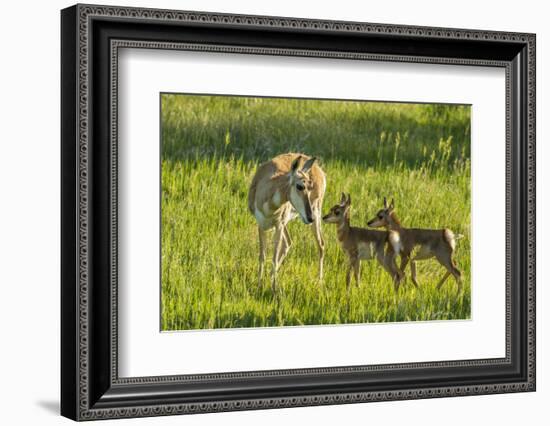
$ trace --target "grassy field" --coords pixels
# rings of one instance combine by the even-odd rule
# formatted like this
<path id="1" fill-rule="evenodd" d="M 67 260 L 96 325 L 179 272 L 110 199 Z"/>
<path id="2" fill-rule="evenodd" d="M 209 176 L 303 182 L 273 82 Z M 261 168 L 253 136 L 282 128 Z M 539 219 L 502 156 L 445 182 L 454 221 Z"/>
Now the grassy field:
<path id="1" fill-rule="evenodd" d="M 161 113 L 162 137 L 162 309 L 161 328 L 168 330 L 459 319 L 470 318 L 471 301 L 470 280 L 470 112 L 469 106 L 458 106 L 177 95 L 163 94 Z M 434 287 L 446 270 L 434 260 L 419 262 L 417 267 L 421 291 L 415 290 L 409 279 L 396 295 L 390 278 L 375 261 L 362 261 L 360 287 L 353 284 L 350 294 L 346 292 L 345 275 L 347 260 L 337 242 L 335 225 L 322 224 L 326 247 L 324 283 L 317 280 L 317 249 L 310 230 L 298 220 L 291 222 L 289 228 L 294 244 L 279 273 L 282 296 L 274 299 L 270 287 L 270 261 L 266 263 L 265 281 L 260 289 L 257 282 L 258 248 L 256 221 L 247 208 L 248 187 L 258 164 L 284 152 L 301 152 L 318 157 L 328 179 L 323 212 L 338 202 L 342 191 L 352 193 L 351 224 L 364 227 L 380 207 L 384 196 L 395 197 L 396 212 L 405 226 L 438 228 L 447 227 L 465 236 L 458 243 L 455 259 L 464 276 L 464 293 L 457 295 L 455 282 L 451 277 L 439 292 Z"/>

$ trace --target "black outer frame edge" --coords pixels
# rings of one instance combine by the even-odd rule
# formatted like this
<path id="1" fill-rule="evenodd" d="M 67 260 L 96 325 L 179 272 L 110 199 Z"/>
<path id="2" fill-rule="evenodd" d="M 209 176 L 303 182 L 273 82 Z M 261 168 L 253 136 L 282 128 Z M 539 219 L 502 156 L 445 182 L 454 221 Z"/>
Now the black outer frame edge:
<path id="1" fill-rule="evenodd" d="M 259 398 L 266 395 L 291 396 L 317 393 L 392 390 L 403 387 L 406 383 L 398 382 L 369 387 L 368 382 L 376 381 L 373 377 L 380 378 L 401 375 L 401 372 L 369 373 L 370 380 L 365 380 L 365 375 L 360 373 L 320 376 L 311 379 L 309 384 L 305 386 L 303 378 L 300 384 L 295 383 L 295 377 L 279 378 L 281 377 L 243 380 L 239 379 L 241 390 L 228 391 L 235 385 L 228 381 L 221 381 L 204 384 L 151 385 L 131 384 L 109 386 L 105 378 L 94 375 L 98 382 L 92 387 L 92 405 L 94 409 L 109 408 L 120 406 L 138 406 L 154 404 L 169 400 L 175 403 L 184 402 L 202 402 L 214 400 L 218 398 L 236 399 Z M 92 110 L 95 117 L 93 129 L 97 137 L 107 138 L 109 130 L 107 125 L 109 101 L 104 96 L 109 87 L 107 78 L 109 69 L 108 40 L 120 37 L 125 31 L 112 21 L 94 18 L 94 31 L 93 42 L 95 47 L 92 62 L 92 69 L 103 69 L 93 73 L 95 106 Z M 523 379 L 521 362 L 513 362 L 509 368 L 498 367 L 452 368 L 456 372 L 461 371 L 457 378 L 442 380 L 434 379 L 446 370 L 441 368 L 420 370 L 414 370 L 412 374 L 422 376 L 431 372 L 432 380 L 424 380 L 425 384 L 417 387 L 442 386 L 455 385 L 459 383 L 470 384 L 490 383 Z M 186 37 L 197 37 L 197 41 L 205 35 L 203 27 L 193 25 L 185 26 L 187 31 L 179 31 Z M 281 38 L 280 43 L 290 43 L 292 46 L 276 46 L 283 48 L 299 48 L 294 41 L 278 32 L 268 36 L 270 42 Z M 100 355 L 92 364 L 98 370 L 106 373 L 109 360 L 105 355 Z M 129 38 L 143 38 L 138 35 L 147 24 L 127 24 L 132 34 Z M 507 43 L 505 55 L 509 55 L 512 48 L 516 54 L 522 45 Z M 512 344 L 517 350 L 513 360 L 521 360 L 521 354 L 526 350 L 517 344 Z M 109 342 L 106 336 L 101 337 L 100 333 L 91 333 L 97 336 L 96 342 L 102 341 L 102 345 L 107 346 Z M 101 151 L 91 150 L 101 157 L 106 164 L 108 160 L 108 151 Z M 230 44 L 239 43 L 229 37 L 224 39 Z M 520 102 L 524 91 L 520 90 L 516 100 Z M 108 182 L 101 180 L 100 185 L 108 189 Z M 104 222 L 101 226 L 108 233 L 108 223 Z M 513 310 L 521 317 L 521 311 L 515 306 Z M 470 373 L 470 379 L 463 378 L 466 373 Z M 244 30 L 239 28 L 234 30 L 239 34 Z M 521 274 L 522 267 L 514 269 Z M 174 26 L 168 30 L 172 36 Z M 518 74 L 518 80 L 521 76 L 521 65 Z M 104 170 L 99 176 L 107 176 Z M 255 30 L 247 28 L 246 32 Z"/>
<path id="2" fill-rule="evenodd" d="M 366 373 L 353 373 L 338 375 L 314 376 L 280 378 L 241 379 L 237 382 L 225 381 L 189 384 L 134 384 L 114 385 L 94 404 L 93 409 L 106 409 L 122 407 L 130 407 L 151 406 L 160 404 L 203 403 L 215 401 L 224 401 L 288 397 L 298 397 L 338 393 L 345 394 L 360 392 L 376 392 L 393 391 L 411 388 L 411 384 L 405 379 L 384 382 L 385 371 L 377 374 L 368 373 L 368 378 L 361 377 Z M 444 379 L 422 379 L 425 374 L 437 375 L 437 369 L 413 370 L 413 376 L 407 379 L 414 380 L 414 389 L 423 389 L 452 386 L 481 386 L 488 384 L 516 382 L 521 374 L 518 368 L 510 367 L 508 374 L 503 374 L 503 368 L 499 366 L 484 366 L 482 370 L 493 370 L 488 376 L 481 379 L 473 368 L 454 368 L 456 378 L 449 377 L 443 372 Z M 469 377 L 465 378 L 467 372 Z"/>
<path id="3" fill-rule="evenodd" d="M 76 78 L 78 6 L 62 10 L 62 245 L 62 414 L 75 420 L 79 418 L 77 374 L 78 369 L 77 334 L 78 311 L 76 305 L 77 299 L 76 276 L 76 222 L 77 160 L 76 117 L 77 95 Z M 90 276 L 91 307 L 90 312 L 90 369 L 89 382 L 91 410 L 106 408 L 136 407 L 153 404 L 168 404 L 195 401 L 207 401 L 224 399 L 274 397 L 273 388 L 265 390 L 265 384 L 252 385 L 248 390 L 234 395 L 222 394 L 214 388 L 224 382 L 210 382 L 210 390 L 195 388 L 195 396 L 190 398 L 189 387 L 186 391 L 178 384 L 173 386 L 165 384 L 111 384 L 109 375 L 110 359 L 105 349 L 110 349 L 110 328 L 98 327 L 98 321 L 102 322 L 106 319 L 105 308 L 109 299 L 110 289 L 99 295 L 97 290 L 108 285 L 109 280 L 99 280 L 93 270 Z M 507 53 L 512 47 L 516 52 L 516 57 L 511 64 L 512 79 L 513 141 L 525 141 L 524 145 L 512 142 L 514 152 L 512 157 L 513 195 L 522 199 L 513 199 L 513 207 L 517 205 L 512 224 L 512 247 L 520 247 L 525 255 L 514 264 L 514 281 L 527 276 L 527 233 L 525 222 L 527 211 L 527 183 L 527 89 L 526 85 L 527 61 L 525 43 L 507 43 Z M 457 380 L 449 382 L 415 382 L 414 387 L 472 385 L 526 380 L 527 334 L 520 331 L 526 330 L 527 308 L 526 292 L 515 285 L 511 300 L 515 301 L 513 313 L 512 356 L 514 363 L 510 367 L 506 376 L 491 376 L 481 381 L 478 375 L 473 381 Z M 93 176 L 92 197 L 105 198 L 108 207 L 109 197 L 102 194 L 101 187 L 109 189 L 105 171 L 109 169 L 108 150 L 92 145 L 91 159 L 104 158 L 102 172 L 94 168 L 90 169 Z M 308 386 L 298 385 L 293 389 L 284 386 L 279 377 L 270 382 L 281 389 L 280 396 L 349 391 L 376 391 L 377 389 L 352 386 L 346 388 L 330 386 L 315 390 Z M 107 71 L 96 86 L 90 81 L 94 96 L 108 93 L 108 59 L 104 65 Z M 108 105 L 106 111 L 93 111 L 93 117 L 102 116 L 103 125 L 99 124 L 99 133 L 108 135 Z M 95 237 L 98 230 L 108 225 L 104 217 L 97 216 L 93 213 L 90 227 Z M 96 263 L 92 266 L 101 277 L 107 265 L 100 266 L 97 256 L 103 256 L 95 243 L 90 252 Z M 99 209 L 99 202 L 90 203 L 91 209 Z M 343 375 L 350 385 L 353 374 Z M 100 54 L 95 43 L 95 49 L 90 49 L 94 55 Z M 104 245 L 110 242 L 100 235 Z M 97 129 L 90 125 L 90 134 Z M 94 56 L 92 62 L 96 62 L 100 56 Z M 97 117 L 89 123 L 98 123 Z M 392 386 L 383 386 L 379 389 L 388 389 Z M 95 186 L 97 176 L 100 184 Z M 97 308 L 104 311 L 98 314 Z M 67 219 L 72 214 L 72 221 Z"/>
<path id="4" fill-rule="evenodd" d="M 434 46 L 441 43 L 454 45 L 454 50 L 460 50 L 460 58 L 476 59 L 501 60 L 511 61 L 516 56 L 513 52 L 517 50 L 518 41 L 506 41 L 495 38 L 487 40 L 481 38 L 459 39 L 446 37 L 442 34 L 452 31 L 466 31 L 481 33 L 499 34 L 499 31 L 476 30 L 459 28 L 431 27 L 400 24 L 395 25 L 404 28 L 422 28 L 426 30 L 425 34 L 421 35 L 402 33 L 375 33 L 374 31 L 366 33 L 351 33 L 343 27 L 339 30 L 331 28 L 329 37 L 341 39 L 340 46 L 328 48 L 317 42 L 317 38 L 326 36 L 328 31 L 321 26 L 317 28 L 302 28 L 298 26 L 272 27 L 253 25 L 246 18 L 261 18 L 269 20 L 308 21 L 331 24 L 339 21 L 312 18 L 308 19 L 276 16 L 256 15 L 249 16 L 232 13 L 172 11 L 238 18 L 245 18 L 240 23 L 235 22 L 227 23 L 220 21 L 215 23 L 200 21 L 160 21 L 153 24 L 163 26 L 162 31 L 176 35 L 175 40 L 179 31 L 182 27 L 208 30 L 228 30 L 245 32 L 252 36 L 246 41 L 247 46 L 263 46 L 253 38 L 256 33 L 266 34 L 270 33 L 279 36 L 289 35 L 287 48 L 300 49 L 300 39 L 309 40 L 306 49 L 314 49 L 311 45 L 316 43 L 320 45 L 318 50 L 349 51 L 347 41 L 355 39 L 363 39 L 362 43 L 354 46 L 353 52 L 363 52 L 364 41 L 372 40 L 393 50 L 396 41 L 415 41 L 415 46 L 409 45 L 401 51 L 392 52 L 392 54 L 447 57 L 454 57 L 441 48 L 436 52 L 425 46 Z M 126 16 L 95 16 L 90 19 L 119 24 L 151 25 L 150 17 Z M 172 12 L 168 9 L 146 8 L 137 8 L 143 10 L 147 10 L 153 15 L 157 12 Z M 89 7 L 118 8 L 117 6 L 104 6 L 78 3 L 77 6 L 83 8 Z M 346 26 L 352 27 L 366 23 L 357 21 L 345 21 Z M 387 27 L 395 24 L 367 23 L 373 27 Z M 228 39 L 217 44 L 244 45 Z M 152 33 L 146 40 L 165 41 Z M 480 47 L 485 48 L 484 54 L 479 56 L 473 47 Z M 370 45 L 368 53 L 386 53 L 386 49 L 380 52 Z M 435 36 L 438 32 L 442 32 L 441 36 Z M 133 38 L 130 36 L 122 36 L 122 38 Z"/>
<path id="5" fill-rule="evenodd" d="M 421 57 L 458 58 L 511 61 L 516 56 L 520 43 L 500 40 L 454 39 L 393 34 L 353 33 L 333 30 L 329 33 L 319 30 L 292 28 L 265 28 L 233 24 L 216 24 L 196 22 L 159 22 L 152 24 L 148 21 L 117 17 L 95 17 L 91 17 L 91 27 L 104 31 L 108 31 L 113 39 L 138 39 L 136 35 L 142 33 L 144 28 L 155 26 L 155 32 L 150 32 L 142 40 L 163 42 L 167 40 L 171 42 L 201 43 L 234 46 L 273 47 L 276 43 L 282 49 L 298 49 L 322 51 L 370 53 L 370 54 L 415 55 Z"/>
<path id="6" fill-rule="evenodd" d="M 511 172 L 512 198 L 511 207 L 513 211 L 511 230 L 512 248 L 519 247 L 519 253 L 512 253 L 515 264 L 512 270 L 514 274 L 512 278 L 518 285 L 512 287 L 512 301 L 514 305 L 512 312 L 512 356 L 517 359 L 522 369 L 522 375 L 527 381 L 528 313 L 528 294 L 527 296 L 529 230 L 528 225 L 529 210 L 527 189 L 529 180 L 528 171 L 529 160 L 527 107 L 528 103 L 528 53 L 525 45 L 511 62 L 512 84 L 511 103 L 513 124 L 512 129 L 512 151 Z"/>
<path id="7" fill-rule="evenodd" d="M 61 153 L 61 269 L 61 398 L 60 411 L 62 415 L 74 420 L 78 418 L 78 403 L 77 399 L 78 391 L 77 380 L 78 354 L 77 341 L 78 323 L 77 296 L 77 248 L 76 244 L 77 226 L 77 127 L 77 86 L 76 88 L 78 43 L 77 36 L 77 5 L 61 10 Z"/>
<path id="8" fill-rule="evenodd" d="M 90 244 L 89 253 L 92 260 L 89 265 L 89 302 L 93 308 L 88 311 L 89 319 L 90 356 L 89 365 L 89 402 L 92 407 L 111 387 L 110 369 L 111 365 L 111 330 L 111 195 L 111 175 L 110 170 L 111 162 L 110 123 L 110 68 L 109 63 L 110 37 L 97 37 L 97 32 L 92 30 L 92 34 L 89 39 L 90 47 L 88 54 L 90 71 L 88 82 L 88 87 L 90 99 L 88 136 L 89 173 L 90 181 L 89 190 L 90 196 L 89 209 L 90 213 L 89 224 L 90 228 L 89 239 Z"/>

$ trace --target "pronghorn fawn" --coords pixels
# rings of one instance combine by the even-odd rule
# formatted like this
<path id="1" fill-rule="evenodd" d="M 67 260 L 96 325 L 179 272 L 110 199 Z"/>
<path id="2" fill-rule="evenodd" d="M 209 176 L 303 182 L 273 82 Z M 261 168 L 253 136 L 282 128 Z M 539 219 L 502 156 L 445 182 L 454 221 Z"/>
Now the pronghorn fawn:
<path id="1" fill-rule="evenodd" d="M 248 196 L 248 206 L 250 211 L 255 217 L 258 225 L 259 241 L 259 268 L 258 279 L 261 286 L 265 260 L 266 246 L 266 233 L 271 229 L 275 228 L 272 268 L 272 291 L 276 293 L 277 283 L 277 272 L 292 245 L 292 241 L 287 228 L 287 224 L 296 217 L 300 217 L 304 224 L 311 225 L 311 230 L 317 244 L 319 253 L 319 279 L 323 278 L 324 243 L 321 232 L 321 213 L 323 198 L 326 186 L 326 181 L 324 173 L 318 164 L 315 157 L 310 157 L 303 154 L 289 153 L 282 154 L 259 166 L 252 181 Z"/>
<path id="2" fill-rule="evenodd" d="M 379 211 L 373 219 L 368 222 L 368 226 L 376 228 L 379 227 L 384 227 L 389 231 L 394 231 L 399 233 L 401 244 L 401 264 L 400 269 L 403 276 L 407 265 L 410 261 L 411 269 L 411 276 L 414 286 L 418 288 L 418 283 L 416 277 L 416 261 L 434 258 L 448 270 L 436 286 L 439 290 L 449 276 L 453 274 L 458 286 L 458 292 L 460 293 L 462 289 L 462 283 L 461 272 L 456 266 L 452 257 L 456 244 L 455 240 L 461 237 L 459 236 L 455 237 L 454 233 L 448 229 L 428 229 L 406 228 L 402 226 L 394 210 L 394 200 L 392 199 L 389 207 L 386 198 L 384 198 L 384 208 Z"/>
<path id="3" fill-rule="evenodd" d="M 352 269 L 358 286 L 360 278 L 360 261 L 365 260 L 376 259 L 390 275 L 394 282 L 395 289 L 397 292 L 401 278 L 401 273 L 395 261 L 395 259 L 400 250 L 399 233 L 392 231 L 378 231 L 355 227 L 350 226 L 350 215 L 351 197 L 342 193 L 341 201 L 330 209 L 329 213 L 323 217 L 323 222 L 337 224 L 337 236 L 341 246 L 349 260 L 349 264 L 346 279 L 346 284 L 349 292 L 350 286 Z"/>

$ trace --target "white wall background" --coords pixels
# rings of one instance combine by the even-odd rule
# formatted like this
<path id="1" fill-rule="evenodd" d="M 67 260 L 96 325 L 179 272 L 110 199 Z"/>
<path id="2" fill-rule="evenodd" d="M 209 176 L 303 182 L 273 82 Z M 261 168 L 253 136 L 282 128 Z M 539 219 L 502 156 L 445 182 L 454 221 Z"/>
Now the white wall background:
<path id="1" fill-rule="evenodd" d="M 2 424 L 69 424 L 68 420 L 58 416 L 59 394 L 59 203 L 59 83 L 60 79 L 59 10 L 73 3 L 65 1 L 53 0 L 46 2 L 31 1 L 11 2 L 2 5 L 0 87 L 0 291 L 0 395 Z M 273 0 L 262 2 L 247 0 L 132 0 L 106 1 L 102 4 L 112 4 L 180 9 L 436 26 L 533 32 L 537 33 L 538 233 L 538 391 L 533 393 L 291 409 L 148 419 L 118 420 L 119 424 L 141 424 L 238 425 L 315 423 L 320 424 L 354 423 L 463 426 L 483 421 L 501 425 L 545 424 L 550 398 L 550 358 L 548 349 L 550 340 L 549 292 L 546 285 L 550 275 L 544 264 L 550 253 L 546 238 L 550 238 L 549 226 L 543 219 L 550 217 L 550 197 L 544 194 L 550 182 L 548 137 L 550 126 L 545 118 L 550 114 L 548 83 L 550 72 L 550 34 L 544 2 L 535 0 L 513 1 L 482 1 L 464 0 L 457 2 L 395 0 L 383 2 L 292 0 Z"/>

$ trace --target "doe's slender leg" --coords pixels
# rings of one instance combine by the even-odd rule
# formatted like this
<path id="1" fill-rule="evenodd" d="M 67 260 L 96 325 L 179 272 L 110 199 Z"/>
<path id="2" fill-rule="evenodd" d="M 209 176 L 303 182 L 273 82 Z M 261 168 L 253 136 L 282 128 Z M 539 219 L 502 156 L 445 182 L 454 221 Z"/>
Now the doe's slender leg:
<path id="1" fill-rule="evenodd" d="M 280 268 L 288 253 L 292 244 L 292 240 L 288 231 L 286 227 L 286 226 L 283 227 L 282 240 L 282 244 L 278 260 L 278 268 Z"/>
<path id="2" fill-rule="evenodd" d="M 320 216 L 319 212 L 315 212 L 314 215 L 315 219 L 312 225 L 312 232 L 316 241 L 318 247 L 319 255 L 319 280 L 322 281 L 323 277 L 324 250 L 325 244 L 321 232 L 321 223 Z"/>
<path id="3" fill-rule="evenodd" d="M 282 245 L 283 235 L 283 228 L 280 224 L 275 230 L 274 241 L 274 248 L 272 264 L 272 289 L 274 295 L 277 289 L 277 280 L 278 262 Z"/>
<path id="4" fill-rule="evenodd" d="M 258 282 L 258 286 L 261 287 L 264 270 L 266 250 L 266 232 L 258 225 L 259 245 L 259 259 Z"/>

